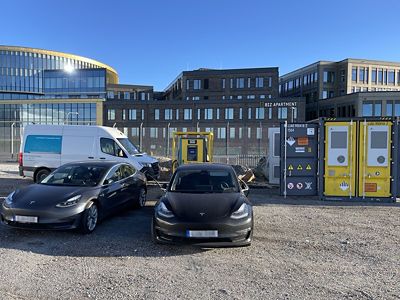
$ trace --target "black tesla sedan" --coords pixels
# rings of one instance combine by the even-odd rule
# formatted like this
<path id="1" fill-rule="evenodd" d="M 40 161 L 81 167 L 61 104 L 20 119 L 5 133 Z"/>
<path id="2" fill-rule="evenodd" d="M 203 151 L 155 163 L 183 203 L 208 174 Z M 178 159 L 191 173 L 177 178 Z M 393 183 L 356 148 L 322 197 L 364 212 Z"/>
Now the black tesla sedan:
<path id="1" fill-rule="evenodd" d="M 14 191 L 5 199 L 0 207 L 0 218 L 4 224 L 14 227 L 34 229 L 71 229 L 78 228 L 84 233 L 91 233 L 96 227 L 99 221 L 117 208 L 123 205 L 131 205 L 139 208 L 145 205 L 146 197 L 146 178 L 142 173 L 137 171 L 130 164 L 114 162 L 92 162 L 67 163 L 54 171 L 39 184 L 34 184 L 22 189 Z"/>
<path id="2" fill-rule="evenodd" d="M 152 225 L 152 235 L 155 242 L 165 243 L 186 242 L 203 246 L 245 246 L 250 245 L 253 231 L 253 213 L 252 206 L 247 198 L 248 186 L 243 182 L 238 180 L 234 170 L 230 165 L 206 164 L 190 164 L 180 166 L 173 175 L 164 195 L 156 204 Z"/>

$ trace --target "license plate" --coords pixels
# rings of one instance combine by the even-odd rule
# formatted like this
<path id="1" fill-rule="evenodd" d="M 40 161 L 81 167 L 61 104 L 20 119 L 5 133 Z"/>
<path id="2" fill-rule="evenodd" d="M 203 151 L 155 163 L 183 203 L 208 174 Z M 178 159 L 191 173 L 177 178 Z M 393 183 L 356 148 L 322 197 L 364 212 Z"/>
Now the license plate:
<path id="1" fill-rule="evenodd" d="M 14 217 L 14 221 L 16 222 L 25 223 L 38 223 L 38 217 L 32 216 L 22 216 L 17 215 Z"/>
<path id="2" fill-rule="evenodd" d="M 218 231 L 216 230 L 188 230 L 186 231 L 186 235 L 187 237 L 202 238 L 211 238 L 218 237 Z"/>

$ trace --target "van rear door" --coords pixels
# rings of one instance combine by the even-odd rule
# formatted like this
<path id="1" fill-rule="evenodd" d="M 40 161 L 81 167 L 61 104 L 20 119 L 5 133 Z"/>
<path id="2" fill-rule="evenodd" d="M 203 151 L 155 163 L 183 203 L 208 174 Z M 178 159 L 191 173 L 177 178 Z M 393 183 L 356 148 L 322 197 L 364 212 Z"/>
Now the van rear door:
<path id="1" fill-rule="evenodd" d="M 45 167 L 51 170 L 59 167 L 60 165 L 61 151 L 63 142 L 63 138 L 61 135 L 53 134 L 49 134 L 45 133 L 41 134 L 31 133 L 33 134 L 27 134 L 25 139 L 23 153 L 23 166 L 24 170 L 33 172 L 36 168 Z"/>

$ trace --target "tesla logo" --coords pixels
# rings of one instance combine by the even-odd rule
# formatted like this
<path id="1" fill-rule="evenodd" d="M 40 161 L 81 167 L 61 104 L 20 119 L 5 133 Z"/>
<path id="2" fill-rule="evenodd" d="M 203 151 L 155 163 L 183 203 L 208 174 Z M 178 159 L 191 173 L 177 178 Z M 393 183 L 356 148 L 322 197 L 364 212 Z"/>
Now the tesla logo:
<path id="1" fill-rule="evenodd" d="M 34 204 L 36 201 L 30 201 L 30 205 Z"/>
<path id="2" fill-rule="evenodd" d="M 202 212 L 198 214 L 200 214 L 200 216 L 204 216 L 205 214 L 206 213 Z"/>

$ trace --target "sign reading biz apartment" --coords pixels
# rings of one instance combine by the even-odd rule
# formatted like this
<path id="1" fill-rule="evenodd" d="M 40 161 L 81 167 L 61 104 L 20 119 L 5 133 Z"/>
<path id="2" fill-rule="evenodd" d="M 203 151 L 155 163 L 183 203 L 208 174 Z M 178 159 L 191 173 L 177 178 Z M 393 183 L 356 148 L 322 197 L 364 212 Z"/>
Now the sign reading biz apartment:
<path id="1" fill-rule="evenodd" d="M 281 181 L 280 190 L 282 195 L 303 196 L 308 196 L 317 195 L 318 147 L 318 124 L 298 123 L 281 123 L 280 131 L 281 141 L 281 158 L 280 162 L 281 176 Z"/>

